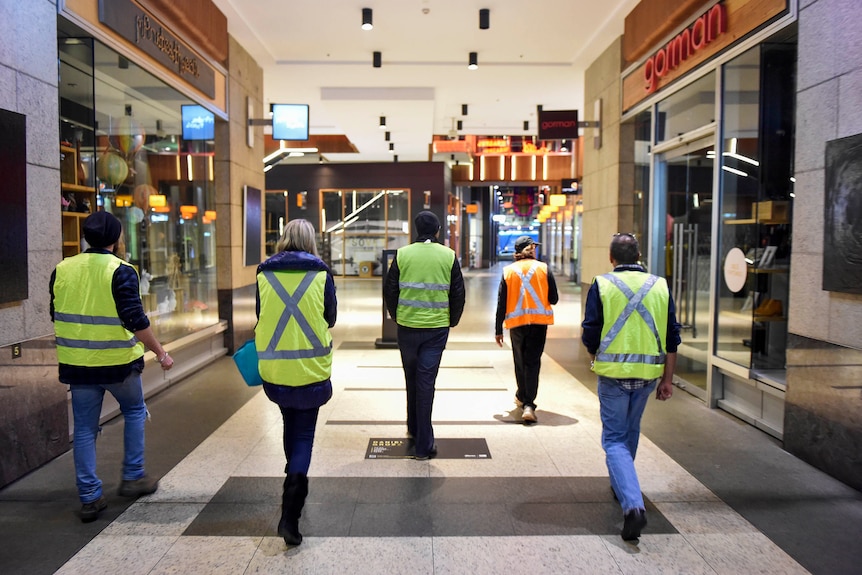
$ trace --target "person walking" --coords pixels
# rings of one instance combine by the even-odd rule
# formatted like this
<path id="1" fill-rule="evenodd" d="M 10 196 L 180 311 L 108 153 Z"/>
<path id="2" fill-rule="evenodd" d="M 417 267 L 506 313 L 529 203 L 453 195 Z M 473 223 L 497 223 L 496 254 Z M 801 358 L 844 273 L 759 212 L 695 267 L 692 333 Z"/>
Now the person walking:
<path id="1" fill-rule="evenodd" d="M 83 222 L 83 235 L 90 248 L 84 252 L 65 259 L 55 267 L 50 279 L 50 314 L 55 333 L 60 381 L 70 386 L 74 427 L 73 438 L 73 455 L 78 493 L 81 504 L 80 518 L 84 523 L 95 521 L 108 506 L 96 468 L 96 439 L 100 430 L 100 418 L 105 390 L 109 391 L 118 403 L 124 419 L 124 454 L 119 496 L 134 497 L 154 493 L 158 487 L 158 481 L 145 473 L 145 422 L 149 414 L 144 399 L 142 381 L 145 347 L 154 352 L 156 361 L 167 372 L 175 363 L 153 333 L 139 293 L 139 278 L 135 268 L 114 254 L 122 233 L 121 221 L 107 211 L 98 211 L 88 216 Z"/>
<path id="2" fill-rule="evenodd" d="M 417 237 L 415 242 L 398 250 L 385 278 L 384 297 L 387 310 L 398 326 L 398 342 L 406 384 L 407 414 L 407 430 L 414 443 L 415 459 L 426 460 L 436 455 L 437 451 L 432 423 L 432 413 L 436 379 L 450 329 L 459 323 L 465 303 L 465 289 L 460 265 L 452 250 L 436 242 L 440 226 L 437 216 L 431 211 L 422 211 L 413 219 Z"/>
<path id="3" fill-rule="evenodd" d="M 676 320 L 674 303 L 665 279 L 648 273 L 638 262 L 641 256 L 637 239 L 631 234 L 615 234 L 610 245 L 610 262 L 614 267 L 613 272 L 596 277 L 588 292 L 583 323 L 582 342 L 590 355 L 592 368 L 598 377 L 598 392 L 602 425 L 602 441 L 612 489 L 622 508 L 624 519 L 621 537 L 628 542 L 638 539 L 647 522 L 643 497 L 634 464 L 639 439 L 641 419 L 648 399 L 654 388 L 658 400 L 668 400 L 673 394 L 673 376 L 680 337 L 680 326 Z"/>
<path id="4" fill-rule="evenodd" d="M 332 398 L 332 337 L 328 329 L 335 325 L 337 314 L 336 288 L 330 269 L 320 258 L 317 251 L 314 228 L 308 220 L 298 219 L 287 223 L 276 247 L 277 252 L 257 267 L 257 324 L 255 328 L 255 344 L 258 354 L 258 366 L 266 397 L 280 408 L 283 420 L 283 446 L 286 459 L 282 498 L 282 511 L 277 531 L 287 545 L 299 545 L 302 539 L 298 523 L 308 494 L 308 476 L 319 409 Z"/>
<path id="5" fill-rule="evenodd" d="M 527 236 L 521 236 L 515 242 L 514 262 L 504 268 L 498 292 L 495 328 L 495 340 L 498 346 L 503 346 L 503 327 L 509 329 L 513 354 L 516 385 L 515 404 L 521 411 L 524 423 L 537 423 L 535 400 L 538 392 L 541 359 L 546 341 L 548 326 L 554 323 L 553 307 L 559 300 L 556 283 L 549 267 L 535 258 L 535 246 L 540 245 Z"/>

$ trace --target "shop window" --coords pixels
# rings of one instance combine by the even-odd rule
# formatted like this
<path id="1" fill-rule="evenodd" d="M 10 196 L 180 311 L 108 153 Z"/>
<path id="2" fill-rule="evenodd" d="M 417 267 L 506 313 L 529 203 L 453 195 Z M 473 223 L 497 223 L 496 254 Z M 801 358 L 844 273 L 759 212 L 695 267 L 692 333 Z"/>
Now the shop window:
<path id="1" fill-rule="evenodd" d="M 658 103 L 656 115 L 656 143 L 667 141 L 697 129 L 715 122 L 715 72 L 711 72 Z"/>
<path id="2" fill-rule="evenodd" d="M 780 370 L 784 368 L 786 345 L 793 187 L 792 146 L 794 129 L 795 49 L 794 44 L 761 44 L 723 66 L 724 101 L 721 155 L 721 215 L 717 303 L 715 352 L 717 356 L 753 370 Z"/>
<path id="3" fill-rule="evenodd" d="M 410 243 L 410 192 L 406 189 L 382 189 L 334 190 L 320 190 L 321 196 L 321 256 L 336 275 L 368 277 L 381 275 L 383 270 L 382 261 L 383 250 L 395 250 Z"/>
<path id="4" fill-rule="evenodd" d="M 622 138 L 631 139 L 633 143 L 631 147 L 625 146 L 622 150 L 631 150 L 633 156 L 626 159 L 625 165 L 630 167 L 632 171 L 632 188 L 628 190 L 622 190 L 623 195 L 620 200 L 627 201 L 632 207 L 632 227 L 628 231 L 635 234 L 639 238 L 643 259 L 642 263 L 649 269 L 650 264 L 648 255 L 651 238 L 649 222 L 649 194 L 651 178 L 650 163 L 652 110 L 648 109 L 638 114 L 632 119 L 622 125 Z"/>
<path id="5" fill-rule="evenodd" d="M 61 157 L 69 165 L 63 180 L 61 205 L 64 212 L 64 256 L 72 255 L 87 247 L 79 236 L 69 241 L 76 229 L 66 221 L 71 213 L 83 215 L 102 208 L 122 220 L 124 232 L 117 254 L 136 267 L 141 278 L 142 299 L 156 336 L 163 344 L 218 322 L 216 279 L 216 212 L 214 188 L 214 116 L 201 107 L 193 120 L 205 130 L 185 140 L 182 107 L 195 103 L 103 44 L 88 38 L 62 38 L 59 42 L 60 77 Z"/>

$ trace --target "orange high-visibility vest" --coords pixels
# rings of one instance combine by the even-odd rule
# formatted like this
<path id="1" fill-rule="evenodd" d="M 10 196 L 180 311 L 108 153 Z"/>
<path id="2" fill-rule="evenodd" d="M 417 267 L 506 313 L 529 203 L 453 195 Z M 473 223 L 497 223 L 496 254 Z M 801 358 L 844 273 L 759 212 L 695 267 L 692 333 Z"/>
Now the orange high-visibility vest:
<path id="1" fill-rule="evenodd" d="M 533 324 L 550 325 L 554 323 L 553 312 L 548 295 L 547 265 L 535 259 L 524 259 L 504 267 L 503 277 L 507 287 L 506 315 L 503 324 L 508 329 Z"/>

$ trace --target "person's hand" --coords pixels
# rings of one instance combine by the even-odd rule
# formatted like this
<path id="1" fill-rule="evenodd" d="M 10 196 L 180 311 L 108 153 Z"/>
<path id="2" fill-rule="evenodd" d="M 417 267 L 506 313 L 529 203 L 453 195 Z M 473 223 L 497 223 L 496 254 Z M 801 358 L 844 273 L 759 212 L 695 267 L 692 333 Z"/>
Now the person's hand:
<path id="1" fill-rule="evenodd" d="M 156 360 L 164 371 L 167 371 L 171 369 L 174 363 L 173 359 L 166 351 L 164 355 L 160 358 L 157 356 Z"/>
<path id="2" fill-rule="evenodd" d="M 673 393 L 673 388 L 672 379 L 668 378 L 668 379 L 663 378 L 660 382 L 656 390 L 656 399 L 663 401 L 670 399 Z"/>
<path id="3" fill-rule="evenodd" d="M 495 335 L 495 340 L 498 346 L 501 347 L 503 346 L 503 341 L 504 337 L 501 333 L 500 335 Z"/>

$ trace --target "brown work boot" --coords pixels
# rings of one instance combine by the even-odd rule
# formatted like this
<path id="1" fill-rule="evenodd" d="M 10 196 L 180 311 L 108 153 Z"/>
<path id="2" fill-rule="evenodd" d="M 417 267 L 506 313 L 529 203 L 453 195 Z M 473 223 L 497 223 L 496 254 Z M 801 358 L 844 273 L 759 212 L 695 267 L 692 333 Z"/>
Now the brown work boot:
<path id="1" fill-rule="evenodd" d="M 134 498 L 144 495 L 152 494 L 158 490 L 158 480 L 146 475 L 136 480 L 122 480 L 118 492 L 119 496 Z"/>

